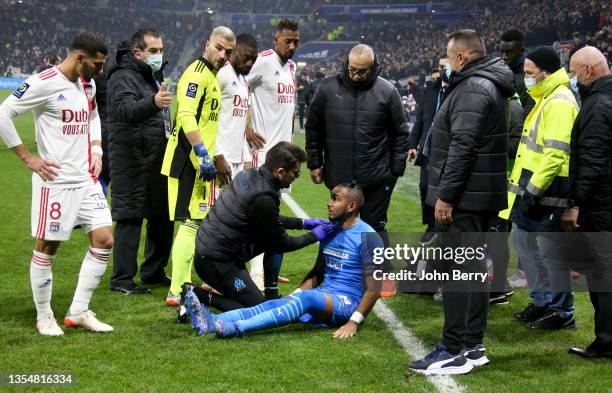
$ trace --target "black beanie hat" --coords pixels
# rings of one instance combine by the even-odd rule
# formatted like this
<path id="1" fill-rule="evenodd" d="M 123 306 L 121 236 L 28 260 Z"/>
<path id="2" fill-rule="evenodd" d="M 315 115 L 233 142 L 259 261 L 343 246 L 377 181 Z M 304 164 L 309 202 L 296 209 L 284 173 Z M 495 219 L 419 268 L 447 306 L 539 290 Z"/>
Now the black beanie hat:
<path id="1" fill-rule="evenodd" d="M 543 46 L 536 49 L 527 55 L 527 58 L 536 64 L 536 66 L 550 73 L 554 73 L 561 68 L 561 64 L 560 59 L 555 49 L 549 46 Z"/>

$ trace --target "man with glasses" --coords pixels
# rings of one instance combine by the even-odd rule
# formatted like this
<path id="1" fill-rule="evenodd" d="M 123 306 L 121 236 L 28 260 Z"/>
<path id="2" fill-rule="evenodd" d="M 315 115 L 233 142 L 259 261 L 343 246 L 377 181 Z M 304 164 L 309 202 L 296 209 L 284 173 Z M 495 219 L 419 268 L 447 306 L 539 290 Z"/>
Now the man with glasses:
<path id="1" fill-rule="evenodd" d="M 381 68 L 372 49 L 368 45 L 359 44 L 351 50 L 341 73 L 322 81 L 313 98 L 306 123 L 306 147 L 311 178 L 315 184 L 324 183 L 331 190 L 338 184 L 353 181 L 363 189 L 365 201 L 360 218 L 380 233 L 384 233 L 387 220 L 387 213 L 392 193 L 398 177 L 403 175 L 406 165 L 409 129 L 399 93 L 392 84 L 379 76 Z M 384 287 L 384 291 L 391 295 L 395 292 Z"/>

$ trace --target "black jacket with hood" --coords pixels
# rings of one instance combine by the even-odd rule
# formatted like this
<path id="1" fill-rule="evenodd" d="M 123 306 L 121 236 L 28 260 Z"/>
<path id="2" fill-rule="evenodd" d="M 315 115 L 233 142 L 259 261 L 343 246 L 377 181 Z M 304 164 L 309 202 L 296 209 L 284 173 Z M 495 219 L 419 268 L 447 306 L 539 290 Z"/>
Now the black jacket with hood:
<path id="1" fill-rule="evenodd" d="M 109 133 L 109 163 L 112 182 L 112 215 L 114 220 L 141 218 L 167 214 L 167 180 L 160 173 L 167 140 L 165 133 L 163 112 L 155 105 L 154 97 L 158 91 L 158 81 L 162 80 L 162 70 L 154 75 L 150 66 L 138 60 L 128 51 L 117 52 L 117 65 L 109 71 L 107 89 L 107 117 Z"/>
<path id="2" fill-rule="evenodd" d="M 507 208 L 507 176 L 508 146 L 509 140 L 506 109 L 506 98 L 512 97 L 514 92 L 512 71 L 498 58 L 484 57 L 467 63 L 463 69 L 452 76 L 444 99 L 434 119 L 431 129 L 431 150 L 429 160 L 429 180 L 426 203 L 434 207 L 437 199 L 450 203 L 457 209 L 478 212 L 496 212 Z"/>
<path id="3" fill-rule="evenodd" d="M 348 75 L 348 57 L 342 73 L 322 80 L 312 100 L 306 124 L 306 149 L 308 153 L 308 169 L 323 168 L 324 183 L 330 189 L 340 183 L 352 181 L 361 186 L 373 186 L 388 181 L 388 177 L 400 177 L 405 172 L 409 130 L 400 95 L 392 84 L 380 76 L 380 65 L 376 59 L 367 79 L 361 82 L 352 81 Z"/>

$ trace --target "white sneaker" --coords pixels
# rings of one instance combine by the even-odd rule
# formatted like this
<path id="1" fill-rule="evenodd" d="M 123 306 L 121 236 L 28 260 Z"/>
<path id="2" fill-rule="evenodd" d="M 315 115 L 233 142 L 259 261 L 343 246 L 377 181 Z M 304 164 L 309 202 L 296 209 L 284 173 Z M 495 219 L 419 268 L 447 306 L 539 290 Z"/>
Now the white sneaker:
<path id="1" fill-rule="evenodd" d="M 166 299 L 166 305 L 173 307 L 177 307 L 180 306 L 181 295 L 179 294 L 177 295 L 173 294 L 169 289 Z"/>
<path id="2" fill-rule="evenodd" d="M 36 329 L 39 334 L 46 336 L 59 336 L 64 335 L 63 330 L 59 326 L 53 314 L 48 314 L 44 316 L 37 320 Z"/>
<path id="3" fill-rule="evenodd" d="M 251 278 L 254 282 L 260 291 L 263 291 L 264 289 L 264 274 L 262 273 L 252 273 L 251 276 Z"/>
<path id="4" fill-rule="evenodd" d="M 96 318 L 96 314 L 89 310 L 88 310 L 76 315 L 66 315 L 64 322 L 65 326 L 70 327 L 81 327 L 91 331 L 98 332 L 113 332 L 113 327 L 100 321 Z"/>

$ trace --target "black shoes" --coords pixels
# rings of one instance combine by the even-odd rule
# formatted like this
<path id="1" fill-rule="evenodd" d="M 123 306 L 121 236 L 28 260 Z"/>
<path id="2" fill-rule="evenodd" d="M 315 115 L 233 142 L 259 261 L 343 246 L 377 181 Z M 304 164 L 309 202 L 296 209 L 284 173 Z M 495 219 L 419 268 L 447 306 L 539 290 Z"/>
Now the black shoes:
<path id="1" fill-rule="evenodd" d="M 492 292 L 491 291 L 489 301 L 489 305 L 492 305 L 509 304 L 506 293 Z"/>
<path id="2" fill-rule="evenodd" d="M 541 318 L 545 315 L 548 308 L 547 306 L 541 307 L 536 306 L 531 302 L 525 309 L 520 312 L 514 314 L 514 318 L 520 321 L 529 323 L 534 322 Z"/>
<path id="3" fill-rule="evenodd" d="M 145 288 L 134 285 L 134 286 L 127 287 L 115 286 L 111 286 L 110 290 L 120 292 L 126 295 L 134 295 L 151 294 L 151 290 L 149 288 Z"/>
<path id="4" fill-rule="evenodd" d="M 167 276 L 164 273 L 164 275 L 158 278 L 148 281 L 142 280 L 142 284 L 144 285 L 151 286 L 170 286 L 171 284 L 171 278 Z"/>
<path id="5" fill-rule="evenodd" d="M 419 240 L 420 245 L 425 247 L 430 245 L 434 243 L 437 239 L 437 233 L 432 230 L 430 231 L 429 227 L 426 232 L 425 231 Z"/>
<path id="6" fill-rule="evenodd" d="M 585 348 L 570 348 L 568 352 L 584 358 L 612 358 L 612 350 L 608 351 L 599 351 L 594 349 L 594 348 L 590 346 Z"/>
<path id="7" fill-rule="evenodd" d="M 563 318 L 560 312 L 555 310 L 548 310 L 544 316 L 533 322 L 528 324 L 528 328 L 529 327 L 533 329 L 550 330 L 559 330 L 563 329 L 574 330 L 578 327 L 572 314 Z"/>

